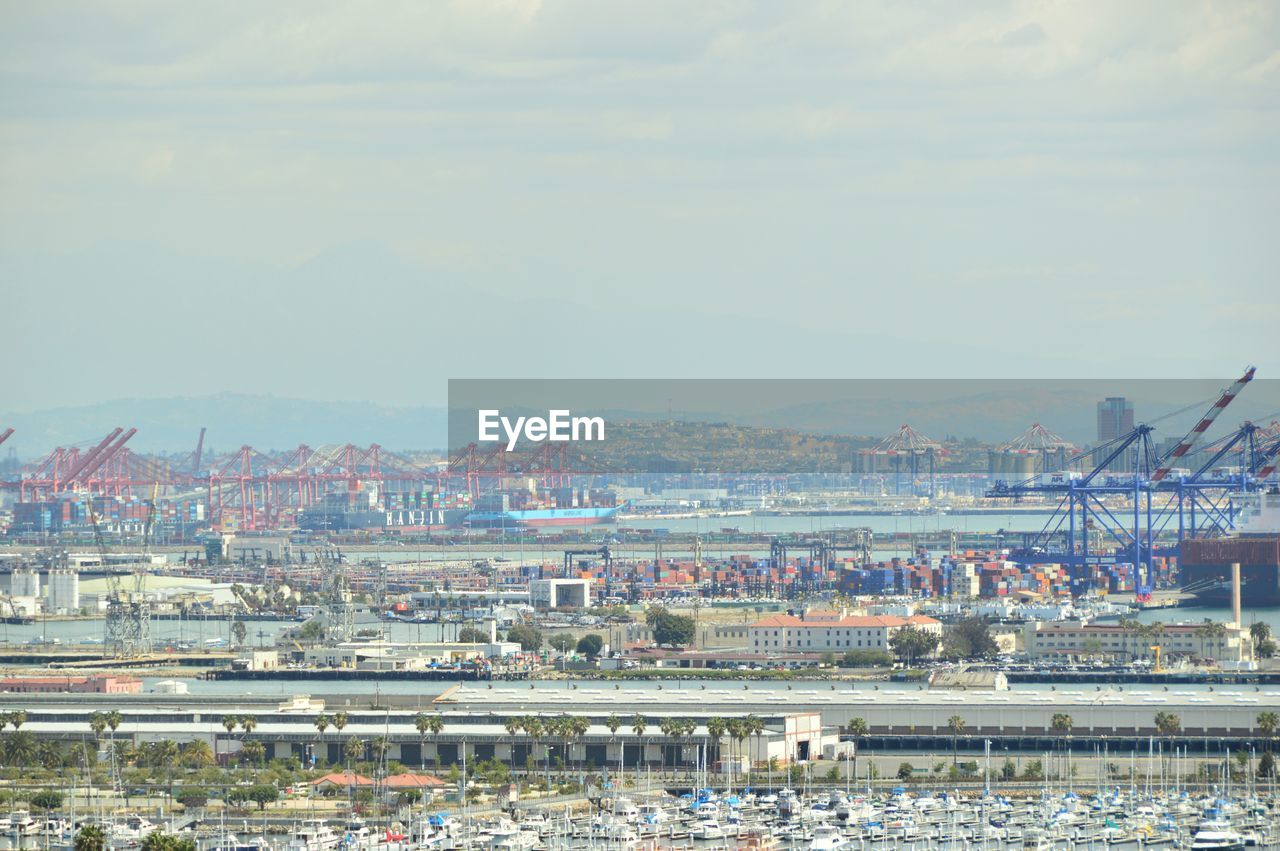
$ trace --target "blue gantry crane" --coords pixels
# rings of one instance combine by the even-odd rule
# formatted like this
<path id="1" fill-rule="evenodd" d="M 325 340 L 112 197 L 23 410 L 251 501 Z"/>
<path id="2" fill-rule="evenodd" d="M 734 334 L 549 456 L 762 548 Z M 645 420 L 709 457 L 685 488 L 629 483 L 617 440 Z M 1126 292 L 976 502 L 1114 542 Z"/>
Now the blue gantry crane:
<path id="1" fill-rule="evenodd" d="M 1189 455 L 1213 423 L 1255 375 L 1252 366 L 1237 381 L 1225 389 L 1182 440 L 1166 454 L 1158 454 L 1152 439 L 1153 426 L 1145 423 L 1103 445 L 1070 460 L 1065 471 L 1047 472 L 1015 484 L 996 483 L 986 496 L 1017 500 L 1030 497 L 1058 499 L 1055 511 L 1040 531 L 1028 534 L 1011 555 L 1014 560 L 1026 564 L 1064 563 L 1073 580 L 1083 579 L 1092 564 L 1132 563 L 1138 600 L 1149 599 L 1152 588 L 1153 560 L 1159 556 L 1177 557 L 1184 539 L 1225 534 L 1233 527 L 1239 509 L 1232 495 L 1252 490 L 1275 469 L 1274 460 L 1280 449 L 1280 438 L 1259 440 L 1259 427 L 1249 422 L 1209 447 L 1209 458 L 1193 471 L 1179 474 L 1175 463 Z M 1222 459 L 1237 452 L 1243 461 L 1229 474 L 1220 472 Z M 1072 471 L 1070 466 L 1102 457 L 1091 468 Z M 1091 543 L 1091 534 L 1102 539 L 1096 547 Z"/>

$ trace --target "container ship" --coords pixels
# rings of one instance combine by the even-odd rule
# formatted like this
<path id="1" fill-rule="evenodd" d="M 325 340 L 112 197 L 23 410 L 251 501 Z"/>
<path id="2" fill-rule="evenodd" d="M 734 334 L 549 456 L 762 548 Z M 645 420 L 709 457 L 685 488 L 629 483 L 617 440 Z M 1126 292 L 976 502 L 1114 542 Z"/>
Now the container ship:
<path id="1" fill-rule="evenodd" d="M 463 522 L 469 528 L 508 528 L 534 526 L 576 526 L 612 523 L 622 506 L 610 507 L 553 508 L 495 511 L 475 511 L 468 514 Z"/>
<path id="2" fill-rule="evenodd" d="M 1241 599 L 1247 607 L 1280 607 L 1280 491 L 1272 487 L 1268 492 L 1247 495 L 1239 531 L 1228 537 L 1212 539 L 1194 539 L 1183 542 L 1179 570 L 1181 590 L 1193 596 L 1195 605 L 1224 608 L 1231 606 L 1231 564 L 1241 564 Z"/>

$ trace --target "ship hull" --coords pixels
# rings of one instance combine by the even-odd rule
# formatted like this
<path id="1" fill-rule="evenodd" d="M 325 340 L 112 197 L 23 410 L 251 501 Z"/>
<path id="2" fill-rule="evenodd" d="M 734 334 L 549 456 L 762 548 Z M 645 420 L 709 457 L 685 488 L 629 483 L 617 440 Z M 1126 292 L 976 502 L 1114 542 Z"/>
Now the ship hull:
<path id="1" fill-rule="evenodd" d="M 1280 606 L 1280 538 L 1267 536 L 1188 541 L 1184 543 L 1179 573 L 1179 583 L 1183 592 L 1192 596 L 1195 604 L 1213 607 L 1230 607 L 1232 603 L 1231 572 L 1233 563 L 1240 563 L 1241 603 L 1246 608 Z"/>
<path id="2" fill-rule="evenodd" d="M 614 523 L 619 508 L 570 508 L 559 509 L 516 510 L 503 512 L 474 512 L 466 518 L 465 525 L 474 528 L 506 528 L 529 527 L 583 526 Z"/>

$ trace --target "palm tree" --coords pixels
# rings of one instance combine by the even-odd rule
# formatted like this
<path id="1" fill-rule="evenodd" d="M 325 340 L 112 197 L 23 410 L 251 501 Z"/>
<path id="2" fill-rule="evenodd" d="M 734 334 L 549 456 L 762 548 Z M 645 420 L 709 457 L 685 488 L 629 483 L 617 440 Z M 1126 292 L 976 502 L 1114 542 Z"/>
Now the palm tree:
<path id="1" fill-rule="evenodd" d="M 8 723 L 12 725 L 16 732 L 27 720 L 27 713 L 23 710 L 19 710 L 17 711 L 6 714 Z"/>
<path id="2" fill-rule="evenodd" d="M 240 725 L 243 732 L 242 737 L 242 748 L 247 742 L 247 738 L 257 726 L 257 721 L 255 716 L 251 715 L 240 716 Z M 264 744 L 259 755 L 259 766 L 265 754 L 266 748 Z"/>
<path id="3" fill-rule="evenodd" d="M 762 718 L 754 714 L 750 714 L 744 720 L 749 735 L 756 737 L 758 747 L 760 742 L 759 740 L 765 729 L 764 722 Z"/>
<path id="4" fill-rule="evenodd" d="M 222 716 L 221 723 L 227 734 L 229 740 L 234 731 L 239 724 L 239 716 L 230 714 Z M 230 743 L 227 747 L 229 753 L 230 747 Z"/>
<path id="5" fill-rule="evenodd" d="M 324 735 L 331 722 L 329 716 L 321 712 L 315 717 L 314 724 L 318 732 L 317 751 L 324 743 Z M 324 761 L 328 762 L 328 756 L 326 752 Z M 316 762 L 319 762 L 318 753 L 316 756 Z"/>
<path id="6" fill-rule="evenodd" d="M 1073 729 L 1074 723 L 1071 714 L 1060 712 L 1052 715 L 1050 728 L 1059 738 L 1058 745 L 1063 746 L 1062 737 L 1068 737 Z"/>
<path id="7" fill-rule="evenodd" d="M 610 732 L 611 738 L 616 744 L 616 735 L 622 724 L 621 720 L 615 713 L 608 716 L 605 721 L 605 725 Z M 619 750 L 619 775 L 623 770 L 623 762 L 622 749 Z"/>
<path id="8" fill-rule="evenodd" d="M 722 717 L 714 716 L 707 719 L 705 726 L 707 731 L 708 747 L 708 760 L 710 756 L 711 749 L 710 745 L 714 743 L 717 755 L 717 762 L 723 764 L 723 760 L 719 759 L 720 745 L 726 731 L 726 722 Z"/>
<path id="9" fill-rule="evenodd" d="M 736 756 L 730 778 L 732 790 L 733 779 L 737 772 L 741 761 L 742 743 L 746 738 L 748 734 L 747 726 L 744 718 L 733 718 L 728 721 L 726 727 L 728 734 L 734 742 Z"/>
<path id="10" fill-rule="evenodd" d="M 852 763 L 851 767 L 853 776 L 857 778 L 857 750 L 860 739 L 868 735 L 869 731 L 869 726 L 865 718 L 859 717 L 853 717 L 850 721 L 846 728 L 853 741 L 853 748 Z"/>
<path id="11" fill-rule="evenodd" d="M 95 741 L 95 745 L 97 745 L 103 732 L 104 732 L 107 726 L 105 714 L 99 711 L 95 711 L 90 715 L 89 725 L 94 735 Z"/>
<path id="12" fill-rule="evenodd" d="M 519 718 L 515 716 L 508 716 L 504 721 L 503 726 L 511 741 L 511 754 L 509 762 L 510 767 L 514 773 L 516 769 L 515 758 L 516 737 L 521 728 L 521 723 Z"/>
<path id="13" fill-rule="evenodd" d="M 426 713 L 418 713 L 415 717 L 414 721 L 415 727 L 419 733 L 420 737 L 420 767 L 425 770 L 425 738 L 428 733 L 433 731 L 433 721 L 439 721 L 438 716 L 430 715 Z"/>
<path id="14" fill-rule="evenodd" d="M 55 770 L 62 767 L 64 760 L 64 755 L 60 746 L 56 741 L 46 740 L 39 743 L 37 749 L 37 760 L 40 765 L 49 770 Z"/>
<path id="15" fill-rule="evenodd" d="M 1158 734 L 1162 736 L 1168 736 L 1177 735 L 1181 730 L 1181 725 L 1180 718 L 1177 714 L 1160 711 L 1156 713 L 1154 717 L 1155 726 Z"/>
<path id="16" fill-rule="evenodd" d="M 343 753 L 346 760 L 348 773 L 351 771 L 351 763 L 362 758 L 364 754 L 366 745 L 364 741 L 357 738 L 350 738 L 343 745 Z"/>
<path id="17" fill-rule="evenodd" d="M 537 742 L 546 731 L 546 726 L 541 718 L 533 715 L 525 716 L 520 719 L 521 728 L 530 739 L 530 752 L 533 758 L 535 770 L 537 761 Z"/>
<path id="18" fill-rule="evenodd" d="M 34 764 L 38 758 L 38 745 L 33 735 L 29 732 L 15 732 L 6 737 L 4 744 L 6 762 L 15 767 L 29 766 Z"/>
<path id="19" fill-rule="evenodd" d="M 256 763 L 260 765 L 265 755 L 266 749 L 265 745 L 259 741 L 248 741 L 243 744 L 241 751 L 244 760 L 252 764 Z"/>
<path id="20" fill-rule="evenodd" d="M 644 757 L 644 747 L 643 736 L 647 727 L 647 722 L 644 716 L 637 714 L 632 718 L 631 728 L 639 743 L 636 767 L 638 772 L 639 766 Z"/>
<path id="21" fill-rule="evenodd" d="M 106 845 L 106 836 L 102 826 L 91 824 L 80 829 L 74 838 L 73 845 L 74 851 L 105 851 Z"/>
<path id="22" fill-rule="evenodd" d="M 384 735 L 373 739 L 371 743 L 372 754 L 376 763 L 381 766 L 383 760 L 389 749 L 389 740 Z"/>
<path id="23" fill-rule="evenodd" d="M 565 750 L 565 763 L 570 762 L 570 745 L 574 742 L 581 740 L 590 729 L 590 720 L 584 716 L 572 716 L 564 720 L 564 730 L 566 739 Z"/>
<path id="24" fill-rule="evenodd" d="M 1260 733 L 1268 739 L 1273 738 L 1280 727 L 1280 715 L 1273 711 L 1265 711 L 1258 714 L 1256 720 L 1256 724 Z"/>
<path id="25" fill-rule="evenodd" d="M 675 736 L 677 730 L 684 729 L 676 719 L 669 717 L 663 717 L 659 723 L 659 728 L 664 737 L 670 738 Z M 665 744 L 662 749 L 661 769 L 665 773 L 667 762 L 667 752 L 668 748 Z"/>
<path id="26" fill-rule="evenodd" d="M 214 755 L 208 742 L 202 739 L 196 739 L 188 742 L 182 747 L 181 759 L 184 765 L 193 768 L 197 768 L 211 765 L 214 761 Z"/>
<path id="27" fill-rule="evenodd" d="M 948 720 L 947 725 L 952 734 L 953 746 L 953 766 L 958 766 L 958 737 L 963 734 L 966 728 L 966 724 L 963 718 L 958 715 L 953 715 Z"/>

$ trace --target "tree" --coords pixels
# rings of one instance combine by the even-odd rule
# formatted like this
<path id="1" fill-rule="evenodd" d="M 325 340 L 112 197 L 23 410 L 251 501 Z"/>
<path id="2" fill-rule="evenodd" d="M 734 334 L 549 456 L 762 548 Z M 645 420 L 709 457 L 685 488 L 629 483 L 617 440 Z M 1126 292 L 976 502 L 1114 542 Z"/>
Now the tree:
<path id="1" fill-rule="evenodd" d="M 19 730 L 22 725 L 27 721 L 27 713 L 23 710 L 19 710 L 7 714 L 8 723 L 12 725 L 15 731 Z"/>
<path id="2" fill-rule="evenodd" d="M 897 630 L 889 640 L 889 645 L 894 654 L 902 661 L 908 661 L 928 656 L 936 651 L 939 643 L 939 637 L 935 634 L 919 628 L 909 626 Z"/>
<path id="3" fill-rule="evenodd" d="M 73 851 L 105 851 L 106 845 L 106 837 L 104 829 L 98 824 L 90 824 L 81 828 L 77 833 L 73 841 Z"/>
<path id="4" fill-rule="evenodd" d="M 1250 633 L 1251 639 L 1255 647 L 1272 638 L 1272 629 L 1269 623 L 1262 621 L 1257 621 L 1250 625 Z"/>
<path id="5" fill-rule="evenodd" d="M 631 728 L 638 741 L 637 752 L 637 769 L 644 756 L 644 751 L 643 736 L 647 727 L 647 719 L 642 715 L 638 714 L 632 717 Z"/>
<path id="6" fill-rule="evenodd" d="M 265 810 L 266 805 L 278 800 L 280 794 L 278 788 L 272 784 L 260 784 L 249 787 L 248 794 L 248 799 L 258 804 L 260 810 Z"/>
<path id="7" fill-rule="evenodd" d="M 63 793 L 53 790 L 43 790 L 32 795 L 29 801 L 32 806 L 38 809 L 48 811 L 60 809 L 63 804 Z"/>
<path id="8" fill-rule="evenodd" d="M 330 717 L 324 713 L 319 713 L 313 721 L 318 733 L 317 750 L 324 740 L 324 735 L 331 722 Z M 315 754 L 317 763 L 319 760 L 319 755 Z"/>
<path id="9" fill-rule="evenodd" d="M 998 647 L 989 633 L 988 621 L 982 617 L 969 617 L 956 622 L 947 633 L 943 641 L 943 654 L 951 658 L 985 658 L 998 654 Z"/>
<path id="10" fill-rule="evenodd" d="M 248 715 L 240 717 L 240 725 L 243 731 L 242 740 L 252 733 L 257 725 L 256 717 L 252 715 Z"/>
<path id="11" fill-rule="evenodd" d="M 725 719 L 717 716 L 714 716 L 707 719 L 705 723 L 709 744 L 714 744 L 718 753 L 721 742 L 726 732 L 727 724 Z M 710 756 L 710 747 L 708 747 L 708 759 Z M 722 764 L 726 761 L 721 759 L 719 760 Z"/>
<path id="12" fill-rule="evenodd" d="M 257 741 L 247 741 L 242 746 L 241 753 L 244 760 L 249 763 L 261 765 L 266 753 L 266 748 L 263 742 Z"/>
<path id="13" fill-rule="evenodd" d="M 1264 752 L 1259 761 L 1257 772 L 1258 778 L 1271 778 L 1276 776 L 1276 763 L 1274 754 L 1269 750 Z"/>
<path id="14" fill-rule="evenodd" d="M 1256 723 L 1258 730 L 1264 737 L 1269 739 L 1275 737 L 1277 729 L 1280 729 L 1280 714 L 1274 711 L 1265 711 L 1258 714 L 1256 719 Z"/>
<path id="15" fill-rule="evenodd" d="M 963 734 L 966 728 L 966 723 L 962 717 L 958 715 L 953 715 L 948 720 L 947 725 L 952 734 L 953 746 L 953 766 L 958 766 L 958 737 Z"/>
<path id="16" fill-rule="evenodd" d="M 91 714 L 89 724 L 95 738 L 95 743 L 101 736 L 107 726 L 106 715 L 100 711 L 96 711 Z"/>
<path id="17" fill-rule="evenodd" d="M 898 779 L 905 782 L 910 780 L 914 773 L 914 768 L 910 762 L 901 762 L 896 773 Z"/>
<path id="18" fill-rule="evenodd" d="M 577 642 L 573 635 L 566 633 L 556 633 L 547 641 L 551 648 L 562 654 L 567 653 L 573 648 Z"/>
<path id="19" fill-rule="evenodd" d="M 528 625 L 520 624 L 511 628 L 508 632 L 507 641 L 519 644 L 524 652 L 536 652 L 541 646 L 543 642 L 543 635 L 537 628 Z"/>
<path id="20" fill-rule="evenodd" d="M 673 614 L 664 609 L 657 615 L 652 625 L 654 640 L 659 644 L 669 644 L 673 646 L 686 646 L 692 644 L 695 638 L 696 626 L 692 618 Z"/>
<path id="21" fill-rule="evenodd" d="M 192 768 L 199 768 L 213 764 L 215 760 L 209 743 L 201 739 L 197 739 L 187 742 L 181 749 L 181 761 L 184 766 Z"/>
<path id="22" fill-rule="evenodd" d="M 605 726 L 610 732 L 611 738 L 616 740 L 617 731 L 622 726 L 622 721 L 616 713 L 612 713 L 605 719 Z M 621 775 L 624 763 L 623 756 L 624 747 L 619 749 L 619 774 Z"/>
<path id="23" fill-rule="evenodd" d="M 1160 736 L 1173 736 L 1181 733 L 1181 725 L 1180 718 L 1177 714 L 1160 711 L 1156 713 L 1154 717 L 1154 721 L 1157 732 Z"/>
<path id="24" fill-rule="evenodd" d="M 888 651 L 864 649 L 862 650 L 852 650 L 845 652 L 841 660 L 841 666 L 846 667 L 886 667 L 892 664 L 894 658 Z"/>
<path id="25" fill-rule="evenodd" d="M 10 733 L 4 740 L 4 757 L 7 764 L 18 767 L 35 765 L 39 755 L 36 739 L 30 732 L 24 731 Z"/>
<path id="26" fill-rule="evenodd" d="M 299 639 L 305 641 L 317 641 L 323 638 L 325 634 L 324 624 L 317 619 L 313 618 L 304 623 L 299 630 L 298 635 Z"/>
<path id="27" fill-rule="evenodd" d="M 867 735 L 869 731 L 869 727 L 865 719 L 861 717 L 855 717 L 850 719 L 847 729 L 848 734 L 852 737 L 853 742 L 852 771 L 854 777 L 857 777 L 857 751 L 859 740 Z"/>
<path id="28" fill-rule="evenodd" d="M 349 771 L 352 762 L 360 760 L 363 756 L 365 751 L 366 745 L 364 741 L 358 738 L 351 738 L 346 741 L 343 746 L 343 752 Z"/>
<path id="29" fill-rule="evenodd" d="M 147 836 L 140 845 L 141 851 L 196 851 L 196 846 L 193 840 L 179 837 L 156 830 Z"/>
<path id="30" fill-rule="evenodd" d="M 240 620 L 235 620 L 231 627 L 231 634 L 234 645 L 238 647 L 243 647 L 247 636 L 247 629 L 245 623 Z"/>
<path id="31" fill-rule="evenodd" d="M 1051 730 L 1060 735 L 1065 735 L 1071 732 L 1074 726 L 1072 716 L 1066 713 L 1056 713 L 1052 716 L 1051 723 Z"/>
<path id="32" fill-rule="evenodd" d="M 478 628 L 468 626 L 460 629 L 457 635 L 457 641 L 464 643 L 487 643 L 489 639 L 488 633 Z"/>
<path id="33" fill-rule="evenodd" d="M 596 634 L 586 634 L 577 642 L 576 651 L 580 654 L 590 657 L 594 657 L 598 656 L 603 648 L 604 643 L 602 638 Z"/>
<path id="34" fill-rule="evenodd" d="M 414 724 L 420 736 L 420 763 L 425 769 L 425 738 L 427 734 L 438 735 L 443 728 L 443 721 L 439 715 L 419 713 L 415 717 Z"/>

